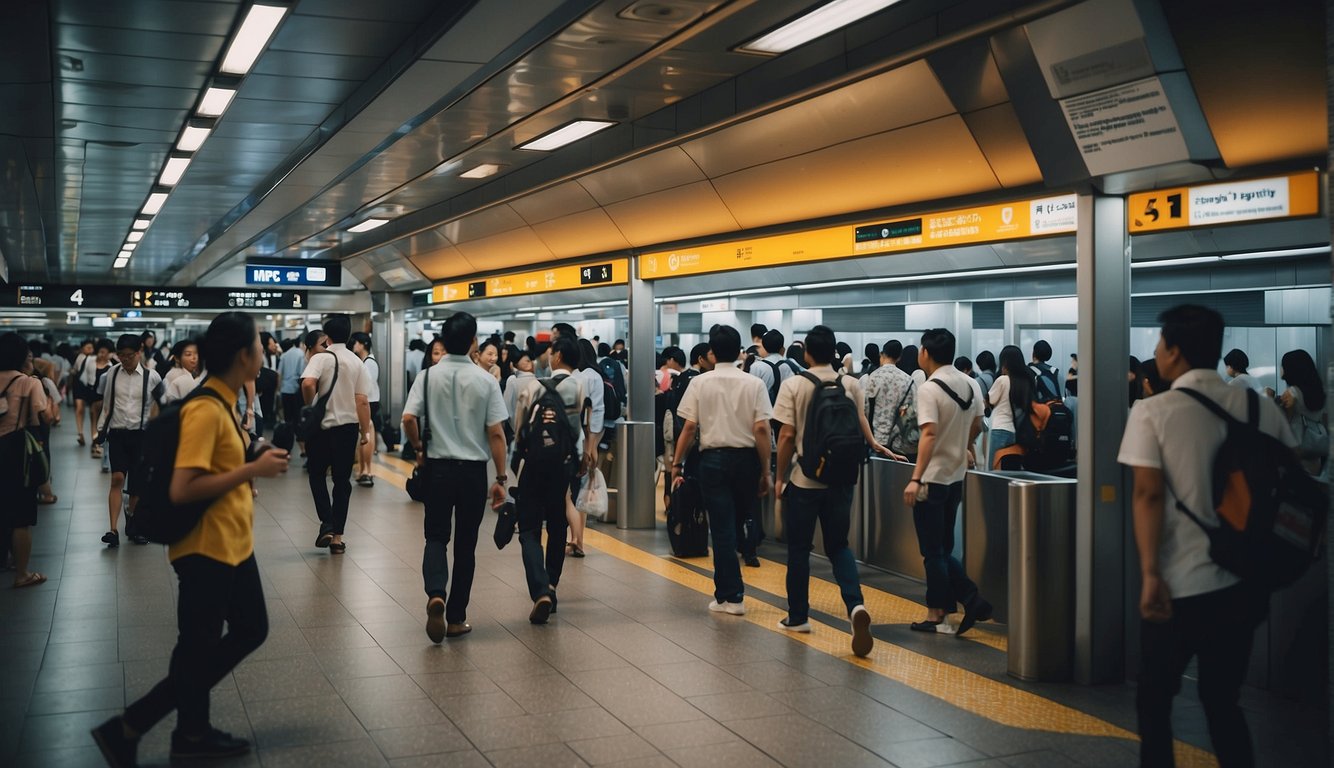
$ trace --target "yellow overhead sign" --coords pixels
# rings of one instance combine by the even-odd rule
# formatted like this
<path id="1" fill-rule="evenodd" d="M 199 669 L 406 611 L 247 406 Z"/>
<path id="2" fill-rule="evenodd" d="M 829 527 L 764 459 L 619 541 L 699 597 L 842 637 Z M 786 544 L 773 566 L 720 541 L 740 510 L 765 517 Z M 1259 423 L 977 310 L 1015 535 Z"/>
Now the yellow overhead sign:
<path id="1" fill-rule="evenodd" d="M 644 254 L 639 257 L 641 278 L 654 279 L 909 251 L 941 248 L 1073 232 L 1076 226 L 1077 195 L 1068 195 L 895 218 L 858 225 L 850 225 Z"/>
<path id="2" fill-rule="evenodd" d="M 1276 177 L 1165 189 L 1133 194 L 1128 197 L 1128 230 L 1133 234 L 1201 226 L 1210 226 L 1258 220 L 1318 215 L 1320 210 L 1319 173 L 1311 171 Z"/>
<path id="3" fill-rule="evenodd" d="M 628 283 L 628 259 L 620 258 L 590 263 L 555 267 L 496 276 L 476 280 L 434 285 L 431 294 L 431 303 L 446 303 L 474 299 L 547 293 L 587 287 Z"/>

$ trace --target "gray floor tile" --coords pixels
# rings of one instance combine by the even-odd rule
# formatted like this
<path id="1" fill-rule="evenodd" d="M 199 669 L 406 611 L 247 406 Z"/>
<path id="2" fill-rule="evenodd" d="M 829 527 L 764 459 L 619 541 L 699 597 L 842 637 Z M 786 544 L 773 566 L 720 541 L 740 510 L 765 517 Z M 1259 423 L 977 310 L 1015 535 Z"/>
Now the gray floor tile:
<path id="1" fill-rule="evenodd" d="M 638 726 L 635 731 L 658 749 L 664 752 L 685 748 L 736 741 L 739 737 L 730 730 L 711 720 L 692 721 Z"/>
<path id="2" fill-rule="evenodd" d="M 699 719 L 705 717 L 704 713 L 639 670 L 631 668 L 586 671 L 569 674 L 570 679 L 592 698 L 615 716 L 630 726 Z"/>
<path id="3" fill-rule="evenodd" d="M 366 730 L 370 731 L 379 729 L 425 725 L 445 722 L 446 718 L 443 712 L 428 698 L 401 700 L 346 700 L 350 709 Z"/>
<path id="4" fill-rule="evenodd" d="M 900 742 L 880 747 L 879 753 L 891 762 L 903 768 L 930 768 L 986 759 L 986 755 L 956 740 L 947 738 L 939 738 Z"/>
<path id="5" fill-rule="evenodd" d="M 805 674 L 778 660 L 767 660 L 742 664 L 724 665 L 719 667 L 758 691 L 773 691 L 820 687 L 825 686 L 824 682 Z"/>
<path id="6" fill-rule="evenodd" d="M 120 662 L 73 666 L 44 669 L 37 675 L 34 691 L 40 693 L 80 690 L 93 688 L 124 687 L 124 668 Z"/>
<path id="7" fill-rule="evenodd" d="M 426 698 L 426 692 L 409 676 L 405 674 L 388 676 L 361 678 L 339 678 L 331 681 L 337 693 L 347 701 L 387 701 Z"/>
<path id="8" fill-rule="evenodd" d="M 778 756 L 789 765 L 807 765 L 825 762 L 832 765 L 847 766 L 865 766 L 869 768 L 887 768 L 887 763 L 871 752 L 829 729 L 799 714 L 731 721 L 728 726 L 740 736 L 770 755 Z"/>
<path id="9" fill-rule="evenodd" d="M 543 676 L 508 679 L 497 683 L 505 693 L 527 712 L 536 714 L 598 706 L 595 702 L 562 675 L 541 675 Z"/>
<path id="10" fill-rule="evenodd" d="M 722 722 L 741 719 L 751 719 L 793 713 L 789 707 L 763 693 L 754 691 L 747 692 L 715 694 L 691 697 L 688 702 L 709 716 Z"/>
<path id="11" fill-rule="evenodd" d="M 623 721 L 608 711 L 600 708 L 589 708 L 564 711 L 551 712 L 536 716 L 547 728 L 559 734 L 565 742 L 630 734 L 630 730 Z"/>
<path id="12" fill-rule="evenodd" d="M 491 764 L 481 753 L 474 750 L 468 750 L 413 757 L 401 758 L 390 761 L 389 765 L 393 768 L 492 768 Z"/>
<path id="13" fill-rule="evenodd" d="M 725 743 L 666 750 L 664 754 L 682 768 L 769 768 L 781 765 L 750 744 L 739 740 Z"/>
<path id="14" fill-rule="evenodd" d="M 281 699 L 247 703 L 246 708 L 254 728 L 257 746 L 261 749 L 303 745 L 366 738 L 366 732 L 357 719 L 337 695 Z"/>
<path id="15" fill-rule="evenodd" d="M 637 760 L 660 755 L 659 750 L 640 736 L 633 734 L 623 735 L 568 742 L 569 747 L 590 765 L 599 766 L 630 760 Z"/>
<path id="16" fill-rule="evenodd" d="M 459 723 L 459 727 L 476 748 L 484 753 L 537 744 L 548 744 L 562 741 L 562 735 L 549 728 L 541 716 L 531 715 L 523 715 L 515 717 L 491 719 L 470 720 Z"/>
<path id="17" fill-rule="evenodd" d="M 376 744 L 365 738 L 353 741 L 341 741 L 321 744 L 260 750 L 259 755 L 263 768 L 359 768 L 363 766 L 383 766 L 387 763 Z"/>
<path id="18" fill-rule="evenodd" d="M 17 753 L 37 752 L 55 749 L 81 748 L 87 746 L 90 740 L 89 731 L 113 715 L 120 714 L 120 709 L 113 709 L 29 717 L 24 721 L 18 746 Z"/>
<path id="19" fill-rule="evenodd" d="M 27 716 L 32 717 L 44 715 L 117 709 L 126 706 L 124 687 L 106 688 L 34 694 L 28 704 Z"/>
<path id="20" fill-rule="evenodd" d="M 238 667 L 233 674 L 242 698 L 248 702 L 254 702 L 277 699 L 317 696 L 334 694 L 335 690 L 326 677 L 314 655 L 253 662 Z"/>
<path id="21" fill-rule="evenodd" d="M 519 747 L 489 752 L 485 755 L 496 768 L 525 768 L 538 765 L 548 768 L 587 768 L 588 764 L 567 746 L 563 744 L 547 744 Z"/>
<path id="22" fill-rule="evenodd" d="M 639 667 L 646 673 L 678 695 L 688 698 L 701 695 L 742 692 L 751 691 L 750 686 L 716 666 L 707 662 L 695 660 L 681 663 L 648 665 Z"/>
<path id="23" fill-rule="evenodd" d="M 505 693 L 500 691 L 489 693 L 470 694 L 457 696 L 439 696 L 432 699 L 451 721 L 458 723 L 474 720 L 505 718 L 521 715 L 526 711 Z"/>
<path id="24" fill-rule="evenodd" d="M 326 676 L 331 679 L 351 677 L 375 677 L 401 674 L 403 671 L 384 650 L 377 647 L 316 650 L 315 655 Z"/>
<path id="25" fill-rule="evenodd" d="M 465 671 L 420 674 L 416 674 L 411 677 L 420 688 L 432 697 L 443 697 L 490 693 L 495 693 L 501 690 L 498 685 L 482 672 L 477 670 L 463 670 Z"/>
<path id="26" fill-rule="evenodd" d="M 459 729 L 446 722 L 434 724 L 392 728 L 369 732 L 376 744 L 386 757 L 391 759 L 472 749 L 472 745 Z"/>

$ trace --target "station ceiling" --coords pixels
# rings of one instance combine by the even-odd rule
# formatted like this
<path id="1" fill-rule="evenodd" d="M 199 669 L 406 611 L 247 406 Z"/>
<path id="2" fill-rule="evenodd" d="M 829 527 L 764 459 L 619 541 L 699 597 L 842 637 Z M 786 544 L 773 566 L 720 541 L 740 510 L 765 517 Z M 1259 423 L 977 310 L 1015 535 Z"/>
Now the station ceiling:
<path id="1" fill-rule="evenodd" d="M 417 288 L 439 279 L 955 197 L 1104 183 L 1072 175 L 1037 137 L 1005 44 L 1023 24 L 1076 3 L 997 0 L 908 0 L 779 57 L 740 52 L 736 48 L 818 3 L 808 0 L 390 0 L 298 0 L 123 270 L 110 265 L 248 3 L 237 0 L 11 0 L 0 9 L 0 245 L 12 282 L 208 282 L 252 256 L 336 258 L 374 290 Z M 1219 156 L 1179 175 L 1226 176 L 1240 169 L 1323 165 L 1327 142 L 1323 4 L 1312 0 L 1259 4 L 1240 0 L 1173 0 L 1160 5 Z M 527 152 L 514 147 L 576 119 L 612 120 L 616 126 L 552 153 Z M 483 163 L 500 166 L 494 176 L 470 180 L 458 174 Z M 391 223 L 360 235 L 346 229 L 373 215 Z"/>

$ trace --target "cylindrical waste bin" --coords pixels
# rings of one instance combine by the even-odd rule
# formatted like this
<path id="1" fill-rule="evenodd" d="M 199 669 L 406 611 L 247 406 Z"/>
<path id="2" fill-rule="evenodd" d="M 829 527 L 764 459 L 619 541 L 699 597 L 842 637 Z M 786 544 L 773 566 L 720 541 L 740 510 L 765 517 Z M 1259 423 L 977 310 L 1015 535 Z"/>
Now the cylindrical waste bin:
<path id="1" fill-rule="evenodd" d="M 618 455 L 617 480 L 618 492 L 616 525 L 621 529 L 653 529 L 656 524 L 655 486 L 656 461 L 654 433 L 655 423 L 651 421 L 625 421 L 618 424 L 616 450 Z"/>
<path id="2" fill-rule="evenodd" d="M 1020 679 L 1034 681 L 1066 681 L 1072 678 L 1074 657 L 1075 581 L 1074 555 L 1075 543 L 1075 483 L 1069 480 L 1037 481 L 1017 478 L 1009 484 L 1008 673 Z"/>

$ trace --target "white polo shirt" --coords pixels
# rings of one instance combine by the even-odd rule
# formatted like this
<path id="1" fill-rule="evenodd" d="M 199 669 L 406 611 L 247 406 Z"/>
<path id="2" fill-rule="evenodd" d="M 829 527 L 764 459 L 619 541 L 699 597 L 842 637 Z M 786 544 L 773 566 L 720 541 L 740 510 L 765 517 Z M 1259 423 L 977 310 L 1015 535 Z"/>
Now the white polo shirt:
<path id="1" fill-rule="evenodd" d="M 146 369 L 143 365 L 136 365 L 134 372 L 126 370 L 118 363 L 111 367 L 99 384 L 99 392 L 109 401 L 114 398 L 114 402 L 105 402 L 98 428 L 119 430 L 144 430 L 149 418 L 154 398 L 160 395 L 161 377 L 154 371 Z M 145 375 L 147 379 L 147 398 L 144 393 Z"/>
<path id="2" fill-rule="evenodd" d="M 951 484 L 964 480 L 967 470 L 967 450 L 969 446 L 972 424 L 983 415 L 983 396 L 978 382 L 950 365 L 939 367 L 917 390 L 916 401 L 919 426 L 936 423 L 935 442 L 930 460 L 921 477 L 922 483 Z M 939 380 L 970 407 L 965 411 L 943 390 L 930 380 Z"/>
<path id="3" fill-rule="evenodd" d="M 446 355 L 441 361 L 415 380 L 403 411 L 425 421 L 430 430 L 431 438 L 427 448 L 427 458 L 483 462 L 492 457 L 487 428 L 503 423 L 509 416 L 498 384 L 491 375 L 477 366 L 466 356 Z"/>
<path id="4" fill-rule="evenodd" d="M 1159 565 L 1172 597 L 1186 597 L 1217 591 L 1238 583 L 1238 578 L 1214 563 L 1210 557 L 1208 536 L 1176 507 L 1178 499 L 1207 525 L 1218 521 L 1212 507 L 1213 461 L 1226 436 L 1226 423 L 1188 395 L 1173 390 L 1188 388 L 1207 396 L 1239 420 L 1247 417 L 1247 388 L 1230 386 L 1212 369 L 1194 369 L 1177 378 L 1169 391 L 1136 402 L 1131 409 L 1117 461 L 1127 466 L 1160 469 L 1164 475 L 1164 524 L 1159 552 Z M 1298 444 L 1280 408 L 1268 398 L 1260 397 L 1260 429 L 1292 447 Z"/>
<path id="5" fill-rule="evenodd" d="M 585 398 L 590 402 L 589 431 L 593 435 L 603 432 L 605 428 L 605 397 L 606 387 L 598 366 L 575 371 L 573 375 L 580 381 Z"/>
<path id="6" fill-rule="evenodd" d="M 317 399 L 331 389 L 335 371 L 334 356 L 337 356 L 338 382 L 328 401 L 321 428 L 327 430 L 338 426 L 359 423 L 356 407 L 356 395 L 370 396 L 371 388 L 370 373 L 360 358 L 344 344 L 331 344 L 327 354 L 323 352 L 313 355 L 302 375 L 302 379 L 317 379 Z"/>
<path id="7" fill-rule="evenodd" d="M 721 363 L 713 370 L 694 377 L 682 398 L 676 414 L 686 420 L 699 424 L 701 450 L 725 448 L 755 448 L 754 426 L 756 422 L 770 420 L 773 413 L 767 389 L 761 380 L 729 364 Z"/>
<path id="8" fill-rule="evenodd" d="M 817 388 L 803 376 L 786 380 L 782 383 L 774 409 L 774 419 L 784 424 L 792 425 L 796 432 L 796 449 L 792 466 L 791 481 L 796 487 L 815 490 L 827 488 L 827 485 L 806 477 L 799 462 L 803 454 L 803 439 L 805 434 L 807 416 L 812 398 Z M 830 365 L 816 365 L 809 369 L 810 373 L 822 381 L 831 381 L 841 376 L 841 382 L 847 397 L 853 400 L 859 412 L 864 408 L 864 397 L 860 382 L 856 376 L 836 373 Z M 892 410 L 894 405 L 886 407 Z"/>
<path id="9" fill-rule="evenodd" d="M 371 388 L 368 397 L 369 403 L 377 403 L 381 400 L 381 395 L 379 383 L 379 370 L 378 361 L 372 356 L 368 356 L 363 362 L 369 374 L 371 383 Z"/>

